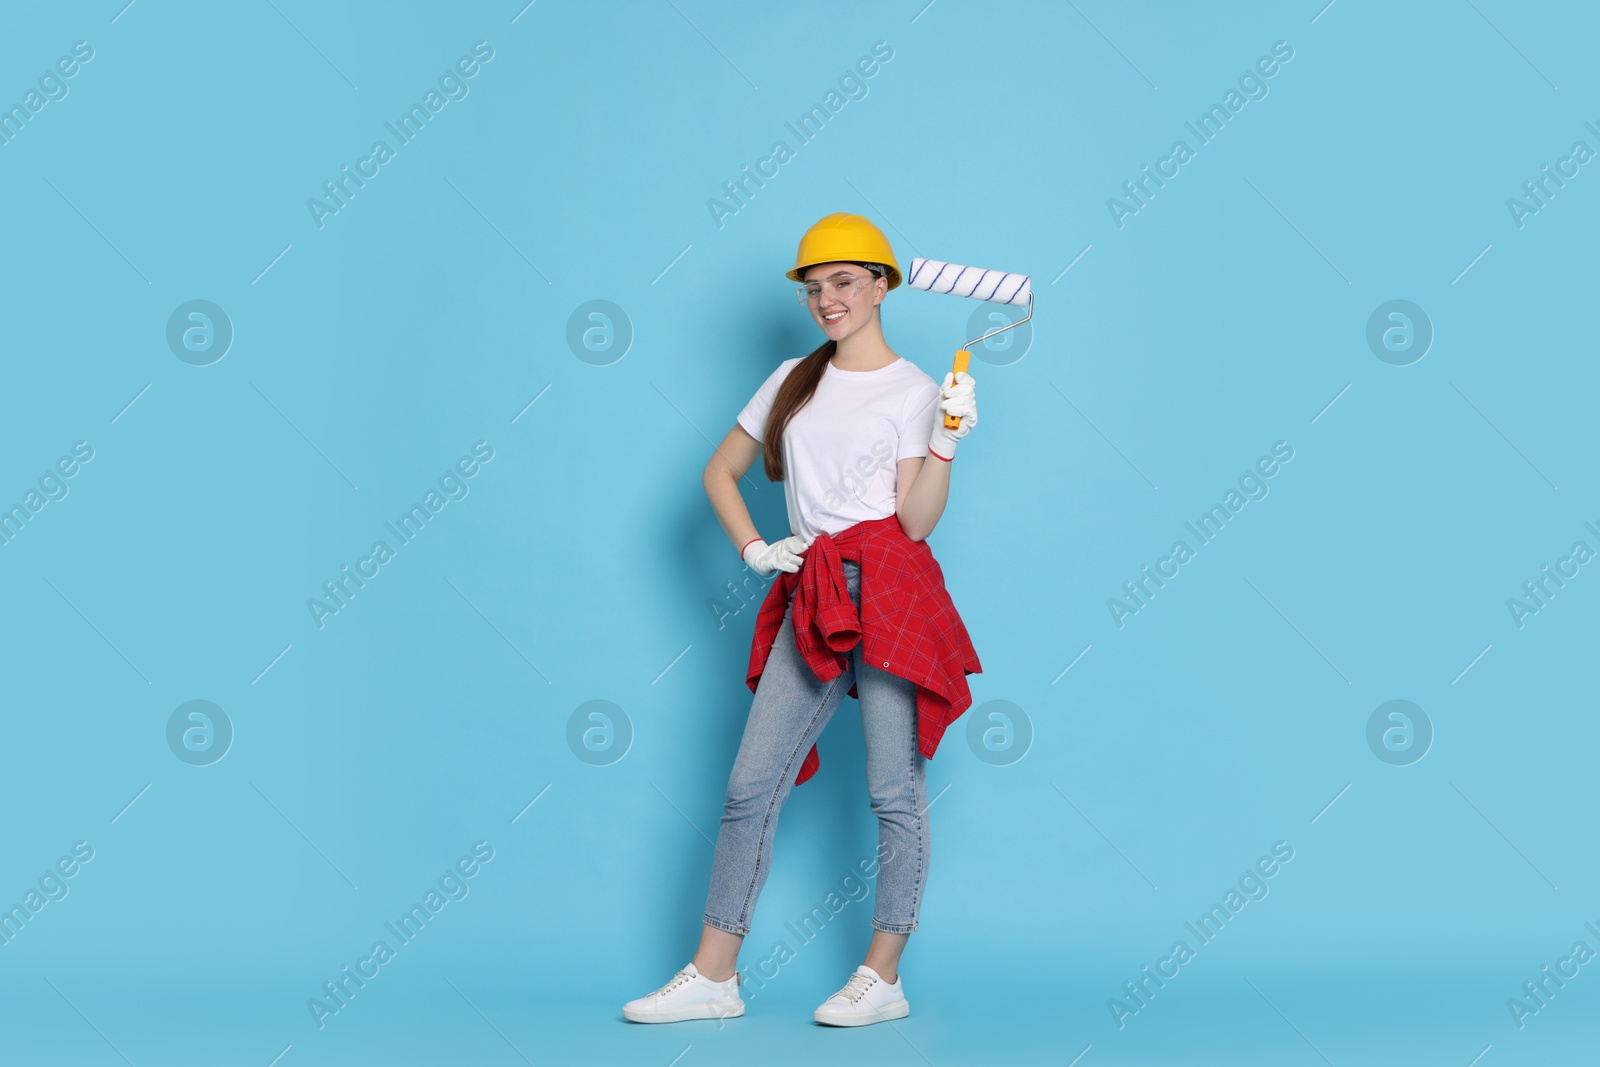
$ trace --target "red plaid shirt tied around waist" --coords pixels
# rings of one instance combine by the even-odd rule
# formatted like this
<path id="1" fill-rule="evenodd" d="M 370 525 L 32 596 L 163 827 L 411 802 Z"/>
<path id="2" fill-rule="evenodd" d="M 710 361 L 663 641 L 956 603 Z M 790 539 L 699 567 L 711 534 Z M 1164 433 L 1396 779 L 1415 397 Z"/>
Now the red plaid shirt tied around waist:
<path id="1" fill-rule="evenodd" d="M 848 652 L 861 641 L 863 661 L 916 683 L 919 751 L 931 759 L 945 731 L 973 703 L 965 675 L 982 672 L 975 649 L 945 587 L 941 569 L 926 542 L 908 539 L 896 514 L 881 519 L 861 521 L 835 534 L 820 533 L 805 551 L 799 571 L 779 573 L 758 611 L 746 683 L 755 692 L 787 610 L 790 614 L 798 653 L 819 681 L 830 681 L 850 667 Z M 850 596 L 841 560 L 855 560 L 861 568 L 859 613 Z M 794 782 L 799 786 L 815 773 L 820 761 L 813 743 Z M 858 697 L 854 682 L 847 695 Z"/>

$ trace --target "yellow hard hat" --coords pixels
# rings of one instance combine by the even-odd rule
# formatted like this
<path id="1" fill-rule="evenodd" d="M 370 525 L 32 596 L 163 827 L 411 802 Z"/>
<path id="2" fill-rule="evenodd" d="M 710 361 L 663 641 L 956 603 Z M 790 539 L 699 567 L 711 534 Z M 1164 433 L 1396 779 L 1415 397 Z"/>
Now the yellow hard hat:
<path id="1" fill-rule="evenodd" d="M 888 240 L 878 228 L 863 216 L 840 212 L 826 216 L 813 225 L 800 240 L 795 267 L 785 273 L 793 281 L 803 281 L 803 271 L 812 265 L 837 261 L 884 264 L 887 268 L 888 288 L 892 290 L 901 283 L 901 275 Z"/>

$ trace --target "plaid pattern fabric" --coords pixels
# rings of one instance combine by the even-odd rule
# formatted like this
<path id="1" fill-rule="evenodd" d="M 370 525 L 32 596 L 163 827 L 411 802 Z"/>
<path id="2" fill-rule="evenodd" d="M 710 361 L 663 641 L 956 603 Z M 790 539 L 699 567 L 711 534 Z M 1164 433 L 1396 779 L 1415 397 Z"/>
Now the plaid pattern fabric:
<path id="1" fill-rule="evenodd" d="M 820 533 L 806 550 L 798 572 L 780 572 L 758 611 L 746 683 L 754 694 L 786 612 L 790 608 L 797 650 L 819 682 L 833 679 L 849 668 L 848 651 L 861 640 L 864 660 L 917 684 L 918 750 L 931 759 L 947 727 L 973 703 L 965 675 L 982 672 L 975 649 L 945 587 L 941 569 L 926 542 L 907 538 L 896 514 L 881 519 L 861 521 L 836 534 Z M 841 560 L 854 560 L 861 566 L 859 615 L 850 597 Z M 820 761 L 814 744 L 802 763 L 795 785 L 802 784 L 816 772 Z M 858 696 L 854 683 L 848 695 Z"/>

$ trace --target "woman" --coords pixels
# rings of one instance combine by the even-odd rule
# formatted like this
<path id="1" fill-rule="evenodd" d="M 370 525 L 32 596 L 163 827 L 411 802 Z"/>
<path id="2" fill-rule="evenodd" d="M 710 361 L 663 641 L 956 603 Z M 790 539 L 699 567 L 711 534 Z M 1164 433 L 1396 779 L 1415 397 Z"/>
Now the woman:
<path id="1" fill-rule="evenodd" d="M 827 340 L 807 357 L 785 360 L 753 396 L 707 466 L 702 482 L 720 523 L 749 566 L 763 576 L 778 574 L 759 613 L 747 682 L 756 695 L 729 781 L 698 952 L 666 986 L 623 1006 L 624 1018 L 644 1023 L 743 1015 L 736 958 L 769 869 L 777 817 L 792 785 L 806 781 L 819 765 L 814 744 L 846 693 L 860 699 L 871 801 L 880 827 L 873 937 L 864 962 L 814 1013 L 815 1022 L 850 1026 L 904 1017 L 909 1011 L 898 972 L 899 958 L 916 923 L 930 855 L 925 766 L 946 726 L 971 703 L 964 676 L 982 671 L 925 540 L 944 510 L 955 446 L 977 422 L 973 379 L 965 373 L 945 376 L 943 386 L 889 348 L 882 335 L 879 304 L 902 279 L 887 238 L 862 216 L 837 213 L 820 221 L 803 236 L 790 278 L 803 283 L 797 293 Z M 784 482 L 791 535 L 771 545 L 759 537 L 737 486 L 759 452 L 769 479 Z M 944 426 L 947 413 L 960 419 L 954 429 Z"/>

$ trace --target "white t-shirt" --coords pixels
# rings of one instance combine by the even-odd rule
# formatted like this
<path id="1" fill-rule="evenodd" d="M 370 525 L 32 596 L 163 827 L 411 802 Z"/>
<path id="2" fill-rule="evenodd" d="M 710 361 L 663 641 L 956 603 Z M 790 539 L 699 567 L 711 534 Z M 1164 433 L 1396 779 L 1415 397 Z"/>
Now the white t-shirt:
<path id="1" fill-rule="evenodd" d="M 863 520 L 884 518 L 895 513 L 898 461 L 904 458 L 926 457 L 940 385 L 911 361 L 899 357 L 893 364 L 868 372 L 841 371 L 828 363 L 812 398 L 791 417 L 783 437 L 784 484 L 791 533 L 813 537 L 820 532 L 837 533 Z M 740 412 L 736 421 L 757 440 L 763 441 L 767 418 L 779 387 L 803 356 L 782 361 Z"/>

